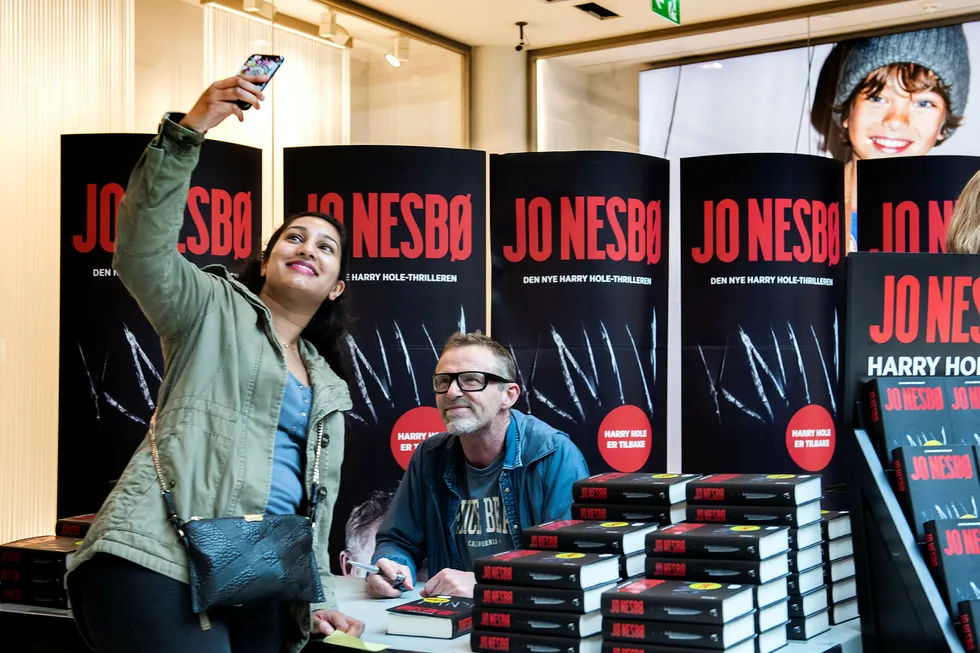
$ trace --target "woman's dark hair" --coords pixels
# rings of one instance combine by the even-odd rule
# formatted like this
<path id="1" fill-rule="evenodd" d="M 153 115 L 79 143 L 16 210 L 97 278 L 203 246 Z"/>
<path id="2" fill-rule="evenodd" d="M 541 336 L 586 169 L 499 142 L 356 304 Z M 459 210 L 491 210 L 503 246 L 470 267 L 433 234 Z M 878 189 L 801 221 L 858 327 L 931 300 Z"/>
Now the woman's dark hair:
<path id="1" fill-rule="evenodd" d="M 347 338 L 353 323 L 353 314 L 350 302 L 350 287 L 333 301 L 325 300 L 314 315 L 301 335 L 313 345 L 334 371 L 345 381 L 349 381 L 350 362 Z M 345 282 L 349 258 L 348 235 L 344 225 L 332 215 L 318 212 L 302 212 L 289 217 L 272 235 L 263 251 L 252 255 L 245 262 L 238 280 L 255 294 L 259 296 L 266 279 L 261 273 L 262 264 L 269 256 L 285 230 L 299 217 L 313 217 L 322 219 L 335 227 L 339 234 L 341 255 L 338 279 Z"/>

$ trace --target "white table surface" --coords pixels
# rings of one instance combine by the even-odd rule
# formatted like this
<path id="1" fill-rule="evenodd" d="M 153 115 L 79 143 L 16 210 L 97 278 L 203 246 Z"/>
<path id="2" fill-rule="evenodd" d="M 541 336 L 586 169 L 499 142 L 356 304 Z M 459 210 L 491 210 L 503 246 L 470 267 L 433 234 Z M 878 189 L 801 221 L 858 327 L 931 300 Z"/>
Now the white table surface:
<path id="1" fill-rule="evenodd" d="M 471 652 L 469 635 L 463 635 L 451 640 L 386 635 L 387 619 L 387 608 L 420 598 L 418 591 L 406 592 L 397 599 L 378 600 L 369 598 L 365 591 L 365 581 L 359 578 L 337 577 L 336 588 L 339 610 L 364 622 L 365 628 L 362 639 L 367 642 L 386 645 L 391 648 L 420 653 Z M 842 644 L 842 653 L 862 653 L 859 618 L 832 628 L 827 632 L 804 642 L 793 642 L 778 651 L 782 653 L 821 653 L 838 644 Z"/>

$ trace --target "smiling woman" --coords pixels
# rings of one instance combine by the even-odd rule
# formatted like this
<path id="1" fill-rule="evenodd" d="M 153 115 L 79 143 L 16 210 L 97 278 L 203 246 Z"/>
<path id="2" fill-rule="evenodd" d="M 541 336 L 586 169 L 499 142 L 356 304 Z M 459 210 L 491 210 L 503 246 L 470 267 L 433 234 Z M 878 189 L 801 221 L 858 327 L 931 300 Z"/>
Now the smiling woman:
<path id="1" fill-rule="evenodd" d="M 344 442 L 344 412 L 352 407 L 340 351 L 346 340 L 346 233 L 341 223 L 327 214 L 305 213 L 289 218 L 273 235 L 261 255 L 249 261 L 238 281 L 221 265 L 201 269 L 182 256 L 176 247 L 192 174 L 198 162 L 204 135 L 231 115 L 245 120 L 241 103 L 260 109 L 264 74 L 229 77 L 211 85 L 187 114 L 168 113 L 134 169 L 119 207 L 113 267 L 161 339 L 166 366 L 149 431 L 98 514 L 70 566 L 66 581 L 78 627 L 99 653 L 188 650 L 242 653 L 299 652 L 312 632 L 361 634 L 364 625 L 336 610 L 327 545 L 339 484 Z"/>

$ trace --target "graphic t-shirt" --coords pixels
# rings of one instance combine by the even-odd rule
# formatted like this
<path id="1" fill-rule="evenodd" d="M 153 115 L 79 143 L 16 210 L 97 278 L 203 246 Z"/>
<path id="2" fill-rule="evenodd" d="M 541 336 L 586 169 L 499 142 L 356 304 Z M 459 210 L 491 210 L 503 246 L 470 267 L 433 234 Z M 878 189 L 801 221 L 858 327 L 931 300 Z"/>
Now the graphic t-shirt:
<path id="1" fill-rule="evenodd" d="M 465 462 L 465 472 L 462 476 L 459 489 L 462 498 L 456 520 L 454 530 L 464 569 L 472 571 L 474 562 L 478 558 L 509 550 L 513 548 L 509 532 L 507 519 L 500 495 L 499 478 L 503 463 L 503 453 L 486 468 L 478 469 Z"/>

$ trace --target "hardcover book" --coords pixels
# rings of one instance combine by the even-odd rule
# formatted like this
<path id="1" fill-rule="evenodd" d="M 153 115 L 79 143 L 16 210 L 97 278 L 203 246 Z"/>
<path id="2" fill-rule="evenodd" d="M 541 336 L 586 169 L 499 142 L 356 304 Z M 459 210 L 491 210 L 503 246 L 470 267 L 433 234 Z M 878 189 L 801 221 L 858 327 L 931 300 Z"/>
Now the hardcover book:
<path id="1" fill-rule="evenodd" d="M 925 534 L 922 524 L 931 520 L 976 518 L 979 512 L 977 507 L 980 494 L 980 480 L 977 473 L 976 451 L 974 447 L 962 446 L 900 447 L 892 451 L 895 473 L 895 485 L 897 497 L 917 542 L 924 542 Z"/>
<path id="2" fill-rule="evenodd" d="M 620 563 L 617 555 L 574 552 L 556 552 L 516 549 L 477 559 L 473 568 L 477 583 L 489 583 L 501 585 L 532 585 L 538 587 L 577 589 L 586 589 L 618 581 L 620 577 Z"/>
<path id="3" fill-rule="evenodd" d="M 768 474 L 713 474 L 698 479 L 687 484 L 687 499 L 689 504 L 701 504 L 789 506 L 801 505 L 822 498 L 822 483 L 820 475 Z"/>
<path id="4" fill-rule="evenodd" d="M 685 487 L 691 480 L 701 477 L 697 474 L 669 474 L 621 473 L 616 472 L 598 474 L 573 482 L 573 501 L 581 503 L 625 504 L 669 505 L 683 502 L 686 496 Z"/>
<path id="5" fill-rule="evenodd" d="M 630 582 L 603 594 L 601 600 L 601 614 L 609 618 L 648 620 L 664 620 L 672 622 L 722 624 L 750 613 L 755 609 L 751 586 L 710 582 L 671 581 L 654 579 L 643 579 Z"/>
<path id="6" fill-rule="evenodd" d="M 626 555 L 643 551 L 645 534 L 657 530 L 657 524 L 642 522 L 633 523 L 609 521 L 559 520 L 529 527 L 523 530 L 521 538 L 521 545 L 524 549 L 547 550 L 570 552 L 612 553 Z"/>
<path id="7" fill-rule="evenodd" d="M 708 559 L 720 558 L 725 559 L 756 560 L 766 559 L 789 550 L 788 538 L 789 530 L 786 526 L 721 525 L 687 522 L 661 528 L 646 536 L 646 554 L 652 557 L 684 557 Z"/>
<path id="8" fill-rule="evenodd" d="M 472 613 L 474 604 L 473 599 L 449 596 L 426 597 L 389 608 L 387 633 L 391 635 L 412 636 L 451 639 L 471 631 L 473 627 Z"/>

